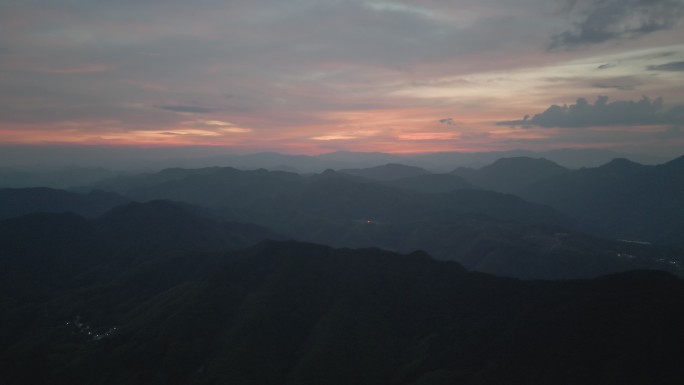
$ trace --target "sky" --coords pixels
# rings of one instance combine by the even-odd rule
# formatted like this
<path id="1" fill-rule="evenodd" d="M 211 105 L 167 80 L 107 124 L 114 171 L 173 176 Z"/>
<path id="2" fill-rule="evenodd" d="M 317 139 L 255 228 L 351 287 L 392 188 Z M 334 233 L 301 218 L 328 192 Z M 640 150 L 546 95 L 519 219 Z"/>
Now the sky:
<path id="1" fill-rule="evenodd" d="M 419 1 L 325 0 L 163 0 L 1 0 L 0 5 L 0 145 L 163 147 L 168 146 L 211 146 L 237 152 L 274 151 L 295 154 L 317 154 L 341 150 L 401 153 L 452 151 L 548 150 L 558 148 L 606 148 L 670 156 L 684 154 L 684 0 L 423 0 Z"/>

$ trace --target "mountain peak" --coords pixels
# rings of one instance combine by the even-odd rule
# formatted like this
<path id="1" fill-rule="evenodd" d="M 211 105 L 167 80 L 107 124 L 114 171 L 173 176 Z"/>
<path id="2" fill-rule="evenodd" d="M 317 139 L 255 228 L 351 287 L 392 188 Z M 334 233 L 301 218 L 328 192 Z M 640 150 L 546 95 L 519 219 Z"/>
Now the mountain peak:
<path id="1" fill-rule="evenodd" d="M 625 171 L 629 171 L 637 169 L 643 167 L 643 165 L 632 161 L 626 158 L 614 158 L 614 159 L 600 167 L 599 168 L 603 169 Z"/>
<path id="2" fill-rule="evenodd" d="M 454 174 L 459 175 L 476 186 L 501 192 L 510 193 L 515 193 L 524 189 L 525 187 L 544 179 L 568 172 L 569 170 L 553 162 L 543 158 L 533 158 L 532 157 L 516 157 L 502 158 L 489 165 L 476 170 L 459 168 L 453 171 Z"/>
<path id="3" fill-rule="evenodd" d="M 483 169 L 492 168 L 502 169 L 521 168 L 527 168 L 534 167 L 538 169 L 543 168 L 561 171 L 566 169 L 565 168 L 552 161 L 545 158 L 535 158 L 522 156 L 520 157 L 516 157 L 500 158 L 490 165 L 483 167 Z"/>

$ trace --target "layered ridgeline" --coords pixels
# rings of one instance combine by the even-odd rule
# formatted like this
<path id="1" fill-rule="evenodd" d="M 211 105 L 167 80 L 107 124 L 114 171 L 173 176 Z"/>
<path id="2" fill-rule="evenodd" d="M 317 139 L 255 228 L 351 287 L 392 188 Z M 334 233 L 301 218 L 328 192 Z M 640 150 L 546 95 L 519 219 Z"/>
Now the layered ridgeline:
<path id="1" fill-rule="evenodd" d="M 291 242 L 266 242 L 244 250 L 225 254 L 195 253 L 142 257 L 134 264 L 124 254 L 113 254 L 72 273 L 75 278 L 95 270 L 111 271 L 112 280 L 71 280 L 70 286 L 57 286 L 28 270 L 21 273 L 51 289 L 32 296 L 17 289 L 18 294 L 3 292 L 3 304 L 0 308 L 0 384 L 54 384 L 77 383 L 120 384 L 459 384 L 507 383 L 512 384 L 680 384 L 683 378 L 679 362 L 684 353 L 682 325 L 684 321 L 684 282 L 665 273 L 634 272 L 588 280 L 551 282 L 515 280 L 468 272 L 455 262 L 438 262 L 421 253 L 402 255 L 376 249 L 348 250 Z"/>
<path id="2" fill-rule="evenodd" d="M 627 240 L 668 243 L 684 245 L 684 156 L 663 164 L 652 166 L 643 165 L 624 159 L 616 159 L 599 167 L 569 170 L 543 159 L 521 158 L 501 159 L 491 165 L 477 169 L 458 169 L 453 172 L 476 186 L 496 191 L 513 193 L 529 201 L 548 205 L 579 220 L 584 229 L 603 236 Z"/>
<path id="3" fill-rule="evenodd" d="M 49 212 L 54 213 L 70 212 L 87 217 L 95 217 L 130 200 L 114 193 L 107 193 L 100 190 L 93 190 L 86 194 L 82 194 L 56 189 L 41 187 L 29 187 L 27 188 L 10 188 L 0 189 L 0 219 L 4 219 L 31 213 Z"/>
<path id="4" fill-rule="evenodd" d="M 137 265 L 155 258 L 164 258 L 191 252 L 195 253 L 223 252 L 247 247 L 267 239 L 281 239 L 282 237 L 264 228 L 253 225 L 219 221 L 198 215 L 190 209 L 170 202 L 155 201 L 147 203 L 133 203 L 118 207 L 95 219 L 87 219 L 71 213 L 36 213 L 0 221 L 0 298 L 8 300 L 8 294 L 20 297 L 38 298 L 57 288 L 77 287 L 85 282 L 100 284 L 115 278 L 120 269 Z"/>
<path id="5" fill-rule="evenodd" d="M 684 245 L 684 156 L 664 164 L 655 166 L 645 166 L 623 159 L 617 159 L 598 168 L 587 168 L 545 179 L 526 188 L 520 192 L 520 196 L 532 201 L 550 205 L 563 212 L 570 213 L 588 228 L 601 235 L 630 240 L 669 243 Z"/>
<path id="6" fill-rule="evenodd" d="M 500 192 L 516 194 L 530 185 L 547 178 L 568 173 L 570 170 L 548 160 L 539 158 L 519 157 L 513 158 L 503 158 L 498 160 L 491 164 L 478 169 L 461 167 L 454 170 L 451 174 L 459 176 L 476 186 L 482 188 Z"/>
<path id="7" fill-rule="evenodd" d="M 440 259 L 455 260 L 474 270 L 525 278 L 567 278 L 590 277 L 613 272 L 642 268 L 651 268 L 679 272 L 682 257 L 675 251 L 647 245 L 607 240 L 585 235 L 572 229 L 577 227 L 573 220 L 546 206 L 530 203 L 512 195 L 469 188 L 435 193 L 420 192 L 418 188 L 398 187 L 392 183 L 406 183 L 405 174 L 400 179 L 375 181 L 329 170 L 309 177 L 287 172 L 243 171 L 230 168 L 209 168 L 195 170 L 171 169 L 155 174 L 116 178 L 100 184 L 95 187 L 117 192 L 135 200 L 169 199 L 204 206 L 232 220 L 259 224 L 296 239 L 337 246 L 356 247 L 377 247 L 404 252 L 421 249 Z M 423 178 L 436 175 L 425 174 L 407 178 Z"/>
<path id="8" fill-rule="evenodd" d="M 422 168 L 397 164 L 387 164 L 385 165 L 362 169 L 344 169 L 337 171 L 341 174 L 349 175 L 374 181 L 383 182 L 383 184 L 388 186 L 428 193 L 444 193 L 464 189 L 479 189 L 458 175 L 441 173 L 432 173 Z"/>

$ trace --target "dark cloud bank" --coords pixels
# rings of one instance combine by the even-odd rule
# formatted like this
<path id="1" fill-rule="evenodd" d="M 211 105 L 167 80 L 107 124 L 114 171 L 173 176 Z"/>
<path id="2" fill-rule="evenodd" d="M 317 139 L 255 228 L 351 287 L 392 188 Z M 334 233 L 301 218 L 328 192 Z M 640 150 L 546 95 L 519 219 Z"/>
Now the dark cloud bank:
<path id="1" fill-rule="evenodd" d="M 580 46 L 602 43 L 613 40 L 635 39 L 651 33 L 672 28 L 679 22 L 684 14 L 684 3 L 679 0 L 597 0 L 586 1 L 578 0 L 569 0 L 569 10 L 578 14 L 578 21 L 574 22 L 574 29 L 553 36 L 548 48 L 552 50 L 574 48 Z"/>
<path id="2" fill-rule="evenodd" d="M 497 122 L 498 125 L 503 125 L 529 127 L 535 126 L 542 127 L 559 127 L 563 128 L 626 125 L 684 125 L 684 104 L 666 108 L 661 97 L 654 100 L 644 97 L 638 101 L 616 101 L 608 103 L 608 96 L 599 96 L 593 105 L 584 98 L 578 98 L 575 104 L 561 106 L 557 105 L 552 105 L 543 112 L 531 117 L 527 115 L 521 120 L 505 121 Z"/>
<path id="3" fill-rule="evenodd" d="M 676 62 L 671 62 L 659 65 L 652 65 L 647 67 L 647 69 L 651 70 L 662 71 L 667 71 L 684 72 L 684 61 L 678 61 Z"/>

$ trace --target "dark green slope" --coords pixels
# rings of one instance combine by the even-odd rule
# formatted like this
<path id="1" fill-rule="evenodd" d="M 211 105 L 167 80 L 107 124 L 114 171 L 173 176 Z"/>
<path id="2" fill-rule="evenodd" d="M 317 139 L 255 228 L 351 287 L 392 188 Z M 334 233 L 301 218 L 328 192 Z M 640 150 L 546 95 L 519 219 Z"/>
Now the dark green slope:
<path id="1" fill-rule="evenodd" d="M 291 242 L 268 242 L 214 260 L 213 268 L 185 268 L 194 273 L 163 283 L 148 291 L 140 290 L 154 272 L 171 273 L 179 263 L 197 267 L 197 256 L 150 260 L 148 268 L 123 271 L 122 276 L 135 289 L 122 306 L 110 287 L 86 287 L 64 293 L 34 308 L 17 306 L 4 308 L 3 325 L 29 312 L 37 319 L 31 324 L 12 324 L 17 337 L 0 351 L 0 382 L 10 384 L 42 383 L 155 384 L 381 384 L 619 384 L 628 383 L 679 384 L 684 378 L 678 364 L 683 356 L 684 288 L 682 281 L 664 273 L 636 272 L 583 281 L 520 281 L 467 272 L 456 263 L 434 261 L 424 254 L 400 255 L 374 249 L 348 250 Z M 88 325 L 99 340 L 73 324 L 77 321 Z"/>

